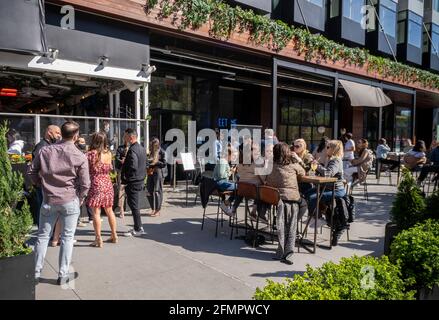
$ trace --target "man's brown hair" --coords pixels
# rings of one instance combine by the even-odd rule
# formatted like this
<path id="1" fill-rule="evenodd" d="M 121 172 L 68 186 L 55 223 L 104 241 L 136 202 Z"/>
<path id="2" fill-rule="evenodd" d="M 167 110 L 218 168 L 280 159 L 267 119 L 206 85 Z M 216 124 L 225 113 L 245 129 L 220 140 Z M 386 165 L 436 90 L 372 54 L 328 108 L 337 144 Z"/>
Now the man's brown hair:
<path id="1" fill-rule="evenodd" d="M 79 133 L 79 128 L 80 128 L 79 124 L 74 121 L 67 121 L 62 125 L 61 130 L 62 138 L 65 140 L 71 140 L 75 135 Z"/>

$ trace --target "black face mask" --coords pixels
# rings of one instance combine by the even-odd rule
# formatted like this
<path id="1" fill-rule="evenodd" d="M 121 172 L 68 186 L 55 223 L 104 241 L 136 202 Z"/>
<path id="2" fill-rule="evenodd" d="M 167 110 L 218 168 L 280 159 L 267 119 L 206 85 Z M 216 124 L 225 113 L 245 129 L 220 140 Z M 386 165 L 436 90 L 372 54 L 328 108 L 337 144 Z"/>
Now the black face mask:
<path id="1" fill-rule="evenodd" d="M 52 137 L 49 139 L 52 144 L 54 144 L 58 142 L 58 139 L 57 139 L 53 137 Z"/>
<path id="2" fill-rule="evenodd" d="M 77 144 L 78 148 L 83 151 L 85 151 L 87 147 L 87 145 L 85 144 Z"/>

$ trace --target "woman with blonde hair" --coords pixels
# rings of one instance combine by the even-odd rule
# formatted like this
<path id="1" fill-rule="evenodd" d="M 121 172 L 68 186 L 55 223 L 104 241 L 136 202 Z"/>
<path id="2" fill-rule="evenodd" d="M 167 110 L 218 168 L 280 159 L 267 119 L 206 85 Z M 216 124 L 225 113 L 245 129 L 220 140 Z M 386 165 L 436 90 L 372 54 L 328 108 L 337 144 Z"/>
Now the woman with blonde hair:
<path id="1" fill-rule="evenodd" d="M 166 166 L 165 153 L 161 148 L 159 138 L 153 137 L 150 142 L 149 149 L 149 153 L 147 171 L 147 190 L 148 194 L 147 197 L 152 211 L 150 215 L 151 217 L 155 217 L 159 216 L 163 200 L 163 181 L 164 177 L 163 170 Z"/>
<path id="2" fill-rule="evenodd" d="M 300 138 L 295 140 L 292 147 L 292 155 L 294 159 L 296 159 L 297 163 L 304 168 L 307 173 L 311 168 L 311 163 L 312 163 L 314 159 L 312 155 L 307 149 L 307 145 L 305 141 L 305 140 Z"/>
<path id="3" fill-rule="evenodd" d="M 93 216 L 93 224 L 95 232 L 95 241 L 90 245 L 92 246 L 102 248 L 103 244 L 101 236 L 101 217 L 100 219 L 101 208 L 104 208 L 106 214 L 108 219 L 111 230 L 111 236 L 108 240 L 108 242 L 117 243 L 118 239 L 116 229 L 116 219 L 113 211 L 114 195 L 113 185 L 110 177 L 110 173 L 113 169 L 112 162 L 112 154 L 109 149 L 106 132 L 97 132 L 92 135 L 89 150 L 90 150 L 87 154 L 91 184 L 86 203 L 88 207 L 92 208 Z"/>
<path id="4" fill-rule="evenodd" d="M 342 141 L 338 140 L 329 140 L 327 146 L 327 150 L 328 162 L 326 166 L 319 164 L 317 168 L 317 172 L 321 175 L 326 177 L 330 177 L 337 178 L 335 185 L 335 198 L 343 198 L 346 194 L 343 181 L 343 160 L 344 154 L 343 149 L 344 147 Z M 316 208 L 317 200 L 317 192 L 315 188 L 307 193 L 308 204 L 309 208 L 309 213 L 313 216 Z M 321 193 L 321 203 L 328 204 L 332 201 L 332 190 L 327 186 L 325 190 Z M 340 233 L 338 233 L 333 239 L 334 242 L 339 237 Z"/>

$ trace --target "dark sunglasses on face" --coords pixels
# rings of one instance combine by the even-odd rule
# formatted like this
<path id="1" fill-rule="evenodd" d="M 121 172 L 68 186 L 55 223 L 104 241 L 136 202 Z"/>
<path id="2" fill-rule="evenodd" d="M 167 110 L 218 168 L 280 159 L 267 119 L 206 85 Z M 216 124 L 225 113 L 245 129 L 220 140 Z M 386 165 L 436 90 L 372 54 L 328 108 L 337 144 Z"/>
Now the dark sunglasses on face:
<path id="1" fill-rule="evenodd" d="M 295 150 L 296 148 L 300 148 L 302 146 L 298 145 L 294 145 Z"/>

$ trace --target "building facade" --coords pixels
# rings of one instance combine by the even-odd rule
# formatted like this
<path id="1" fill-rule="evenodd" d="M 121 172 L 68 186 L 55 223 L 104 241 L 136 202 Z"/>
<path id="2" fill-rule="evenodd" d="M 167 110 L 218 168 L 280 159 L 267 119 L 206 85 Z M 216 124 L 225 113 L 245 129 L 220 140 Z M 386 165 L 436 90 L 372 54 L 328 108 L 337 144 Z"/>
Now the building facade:
<path id="1" fill-rule="evenodd" d="M 145 144 L 151 134 L 163 139 L 170 128 L 179 128 L 186 132 L 189 119 L 197 121 L 197 130 L 206 128 L 257 127 L 275 129 L 279 138 L 289 143 L 300 136 L 314 146 L 324 135 L 338 138 L 340 127 L 352 132 L 356 138 L 365 137 L 374 144 L 383 136 L 397 150 L 404 139 L 422 139 L 429 143 L 435 138 L 432 133 L 439 123 L 435 123 L 439 101 L 439 90 L 415 82 L 403 81 L 369 71 L 367 67 L 315 59 L 307 60 L 290 41 L 283 50 L 274 50 L 266 44 L 255 43 L 247 32 L 233 32 L 223 39 L 213 35 L 208 22 L 194 28 L 181 28 L 176 22 L 181 16 L 164 17 L 159 4 L 152 8 L 147 8 L 148 1 L 123 0 L 13 1 L 0 0 L 2 30 L 14 30 L 14 33 L 0 31 L 0 88 L 16 89 L 16 96 L 0 96 L 0 119 L 6 119 L 25 136 L 30 148 L 40 139 L 45 126 L 71 118 L 79 121 L 86 134 L 105 127 L 114 141 L 120 141 L 122 131 L 129 126 L 136 127 Z M 333 39 L 349 48 L 362 47 L 377 55 L 436 72 L 438 68 L 436 34 L 438 1 L 354 0 L 336 0 L 252 1 L 226 1 L 230 5 L 253 10 L 262 16 L 282 20 L 287 23 Z M 349 83 L 360 84 L 390 98 L 391 104 L 379 108 L 373 103 L 353 106 Z M 373 13 L 376 28 L 364 27 L 362 9 L 366 4 Z M 27 12 L 26 25 L 21 25 L 23 11 Z M 76 16 L 72 19 L 66 6 L 71 6 Z"/>

